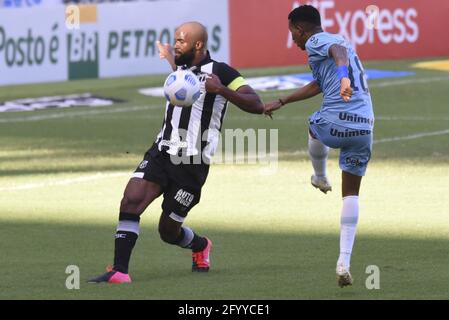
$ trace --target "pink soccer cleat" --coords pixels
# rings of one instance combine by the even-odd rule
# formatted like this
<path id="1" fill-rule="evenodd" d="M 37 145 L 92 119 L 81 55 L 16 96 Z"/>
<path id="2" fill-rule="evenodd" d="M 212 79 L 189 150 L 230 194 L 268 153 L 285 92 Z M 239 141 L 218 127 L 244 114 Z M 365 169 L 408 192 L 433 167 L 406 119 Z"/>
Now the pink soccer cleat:
<path id="1" fill-rule="evenodd" d="M 210 263 L 209 254 L 210 256 L 210 251 L 212 247 L 212 243 L 207 237 L 207 244 L 206 248 L 202 251 L 198 252 L 192 252 L 192 272 L 207 272 L 209 271 Z"/>
<path id="2" fill-rule="evenodd" d="M 118 284 L 127 283 L 132 283 L 131 279 L 129 275 L 118 271 L 113 270 L 112 266 L 108 266 L 106 269 L 106 273 L 98 277 L 89 280 L 88 283 L 104 283 L 102 282 Z"/>

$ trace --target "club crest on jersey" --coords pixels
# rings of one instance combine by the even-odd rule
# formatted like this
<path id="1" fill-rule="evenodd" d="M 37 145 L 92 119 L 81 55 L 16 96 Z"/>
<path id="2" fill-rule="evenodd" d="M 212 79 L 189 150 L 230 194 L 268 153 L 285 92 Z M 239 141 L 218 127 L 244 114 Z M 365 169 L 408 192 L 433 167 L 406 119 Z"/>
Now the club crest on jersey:
<path id="1" fill-rule="evenodd" d="M 148 162 L 147 160 L 144 160 L 140 163 L 139 168 L 142 169 L 143 169 L 147 166 Z"/>
<path id="2" fill-rule="evenodd" d="M 174 199 L 182 205 L 186 207 L 189 207 L 191 204 L 194 198 L 194 195 L 190 194 L 192 193 L 187 192 L 182 189 L 180 189 L 176 194 L 174 198 Z"/>
<path id="3" fill-rule="evenodd" d="M 206 82 L 207 76 L 207 74 L 203 73 L 202 75 L 201 73 L 198 77 L 199 82 L 200 80 L 200 83 L 202 83 Z"/>

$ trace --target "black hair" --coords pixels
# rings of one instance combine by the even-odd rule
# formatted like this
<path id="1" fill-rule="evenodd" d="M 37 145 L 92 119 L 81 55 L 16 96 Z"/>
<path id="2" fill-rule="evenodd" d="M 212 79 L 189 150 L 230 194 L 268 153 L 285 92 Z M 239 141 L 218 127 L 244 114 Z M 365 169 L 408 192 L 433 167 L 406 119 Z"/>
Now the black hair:
<path id="1" fill-rule="evenodd" d="M 302 5 L 292 10 L 288 16 L 289 21 L 295 24 L 299 24 L 312 28 L 321 26 L 321 19 L 319 11 L 314 7 L 310 5 Z"/>

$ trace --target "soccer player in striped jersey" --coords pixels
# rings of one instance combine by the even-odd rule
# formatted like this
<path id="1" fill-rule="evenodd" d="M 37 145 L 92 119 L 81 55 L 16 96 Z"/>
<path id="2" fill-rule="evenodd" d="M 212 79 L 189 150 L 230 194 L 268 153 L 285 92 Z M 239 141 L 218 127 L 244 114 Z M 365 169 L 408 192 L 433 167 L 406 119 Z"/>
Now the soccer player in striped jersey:
<path id="1" fill-rule="evenodd" d="M 302 88 L 285 97 L 266 105 L 266 114 L 270 115 L 276 110 L 289 103 L 307 99 L 322 93 L 324 97 L 321 108 L 309 118 L 309 153 L 315 173 L 311 178 L 311 185 L 326 193 L 332 189 L 326 174 L 326 165 L 329 148 L 340 148 L 340 167 L 342 171 L 342 186 L 343 206 L 341 214 L 340 253 L 337 263 L 336 271 L 339 286 L 342 287 L 353 284 L 350 272 L 350 260 L 354 242 L 359 213 L 359 193 L 362 176 L 364 176 L 371 156 L 374 119 L 372 104 L 362 65 L 356 53 L 349 42 L 341 36 L 324 32 L 321 27 L 321 18 L 317 9 L 307 4 L 294 9 L 289 15 L 289 28 L 292 34 L 293 41 L 303 50 L 307 52 L 309 64 L 312 70 L 314 81 Z"/>
<path id="2" fill-rule="evenodd" d="M 131 254 L 139 234 L 139 226 L 140 216 L 155 199 L 163 194 L 162 212 L 158 227 L 161 239 L 166 243 L 192 250 L 192 272 L 208 272 L 210 265 L 209 254 L 213 243 L 207 238 L 199 235 L 183 224 L 188 212 L 200 201 L 201 189 L 206 180 L 209 169 L 209 161 L 217 147 L 219 135 L 228 105 L 228 100 L 248 113 L 263 114 L 264 106 L 259 97 L 251 87 L 247 85 L 240 73 L 225 63 L 215 61 L 211 58 L 207 49 L 207 32 L 204 26 L 197 22 L 187 22 L 178 27 L 175 34 L 174 56 L 167 46 L 159 45 L 162 57 L 166 58 L 173 67 L 190 68 L 196 73 L 201 83 L 201 97 L 190 107 L 178 107 L 167 102 L 164 120 L 161 130 L 151 148 L 145 153 L 144 157 L 126 186 L 120 208 L 119 220 L 115 237 L 114 265 L 108 268 L 106 273 L 88 282 L 95 283 L 105 282 L 112 283 L 122 283 L 131 282 L 128 269 Z"/>

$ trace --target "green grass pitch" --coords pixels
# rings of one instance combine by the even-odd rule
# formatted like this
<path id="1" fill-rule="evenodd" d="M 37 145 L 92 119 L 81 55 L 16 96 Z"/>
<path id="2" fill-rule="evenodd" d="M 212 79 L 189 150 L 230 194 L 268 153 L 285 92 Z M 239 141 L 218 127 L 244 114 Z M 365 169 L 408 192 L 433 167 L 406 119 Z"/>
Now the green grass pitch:
<path id="1" fill-rule="evenodd" d="M 208 274 L 192 274 L 189 252 L 163 243 L 159 238 L 157 229 L 161 200 L 156 200 L 142 217 L 141 235 L 134 251 L 130 268 L 133 284 L 119 286 L 86 284 L 86 280 L 101 273 L 112 259 L 114 236 L 120 200 L 127 180 L 160 129 L 164 111 L 163 99 L 140 96 L 136 89 L 163 84 L 164 76 L 77 81 L 67 83 L 18 86 L 0 88 L 0 101 L 18 98 L 87 92 L 124 99 L 128 102 L 95 109 L 85 107 L 69 109 L 0 114 L 0 268 L 1 272 L 0 299 L 447 299 L 449 278 L 449 143 L 448 72 L 413 69 L 414 61 L 366 62 L 365 68 L 415 71 L 417 77 L 369 81 L 377 118 L 373 158 L 362 184 L 360 219 L 352 261 L 353 287 L 341 289 L 337 287 L 334 271 L 339 248 L 340 176 L 336 151 L 332 151 L 328 170 L 335 190 L 326 196 L 310 186 L 311 167 L 307 157 L 307 116 L 319 107 L 321 97 L 288 106 L 276 113 L 273 121 L 263 117 L 247 114 L 231 106 L 224 128 L 279 128 L 279 161 L 277 172 L 266 172 L 261 165 L 213 165 L 200 202 L 185 222 L 199 233 L 209 236 L 215 244 L 211 254 L 212 268 Z M 245 77 L 308 71 L 305 67 L 241 70 Z M 68 290 L 65 286 L 67 265 L 76 265 L 80 268 L 81 286 L 79 290 Z M 366 267 L 376 265 L 380 270 L 380 290 L 368 290 L 365 285 L 367 278 Z M 278 98 L 279 93 L 260 93 L 265 102 Z M 59 118 L 27 120 L 54 114 Z"/>

